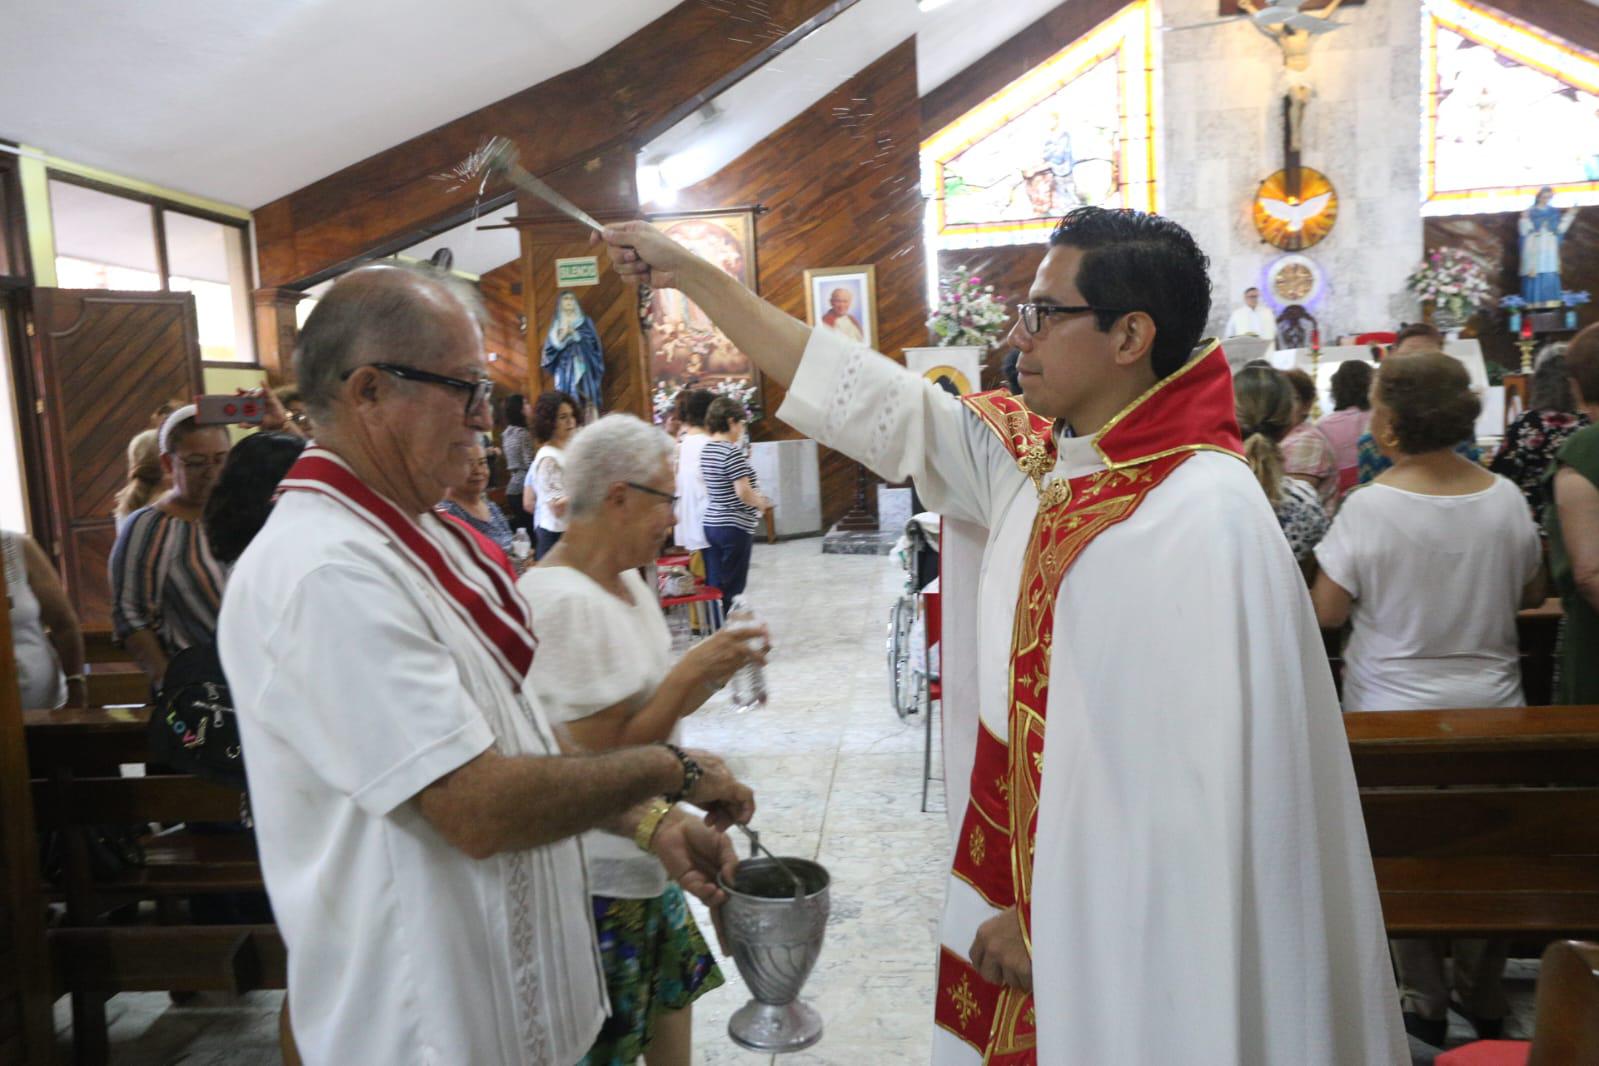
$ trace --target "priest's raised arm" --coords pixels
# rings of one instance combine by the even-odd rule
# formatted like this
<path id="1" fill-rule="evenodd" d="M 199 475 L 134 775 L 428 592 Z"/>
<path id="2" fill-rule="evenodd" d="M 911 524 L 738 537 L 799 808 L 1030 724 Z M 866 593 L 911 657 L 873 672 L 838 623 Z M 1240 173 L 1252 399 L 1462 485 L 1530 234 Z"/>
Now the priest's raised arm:
<path id="1" fill-rule="evenodd" d="M 605 236 L 613 263 L 622 276 L 658 287 L 677 288 L 699 305 L 716 325 L 768 375 L 789 388 L 778 416 L 805 434 L 856 459 L 890 482 L 914 477 L 919 494 L 933 511 L 988 526 L 996 472 L 1015 469 L 1015 463 L 988 428 L 957 399 L 887 358 L 828 329 L 812 329 L 759 297 L 724 271 L 689 252 L 645 222 L 632 222 L 606 227 Z"/>

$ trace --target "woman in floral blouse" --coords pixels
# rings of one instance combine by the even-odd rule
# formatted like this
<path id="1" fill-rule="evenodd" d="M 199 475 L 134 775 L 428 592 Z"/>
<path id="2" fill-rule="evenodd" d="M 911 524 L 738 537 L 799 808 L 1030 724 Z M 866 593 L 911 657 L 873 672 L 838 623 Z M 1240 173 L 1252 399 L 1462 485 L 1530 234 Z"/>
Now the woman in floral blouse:
<path id="1" fill-rule="evenodd" d="M 1492 471 L 1515 482 L 1522 491 L 1535 518 L 1540 518 L 1546 499 L 1544 482 L 1546 473 L 1556 454 L 1570 436 L 1590 424 L 1587 416 L 1575 410 L 1565 358 L 1566 344 L 1550 344 L 1539 354 L 1531 385 L 1528 409 L 1508 426 L 1504 440 L 1490 467 Z"/>

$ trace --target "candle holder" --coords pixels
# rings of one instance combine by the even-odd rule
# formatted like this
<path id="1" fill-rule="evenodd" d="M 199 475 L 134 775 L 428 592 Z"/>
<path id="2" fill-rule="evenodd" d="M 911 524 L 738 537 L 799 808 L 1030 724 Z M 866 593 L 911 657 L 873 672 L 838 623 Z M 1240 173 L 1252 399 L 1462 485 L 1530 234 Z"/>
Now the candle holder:
<path id="1" fill-rule="evenodd" d="M 1534 351 L 1537 343 L 1533 337 L 1523 337 L 1516 342 L 1521 354 L 1520 373 L 1525 374 L 1531 374 L 1533 370 Z"/>

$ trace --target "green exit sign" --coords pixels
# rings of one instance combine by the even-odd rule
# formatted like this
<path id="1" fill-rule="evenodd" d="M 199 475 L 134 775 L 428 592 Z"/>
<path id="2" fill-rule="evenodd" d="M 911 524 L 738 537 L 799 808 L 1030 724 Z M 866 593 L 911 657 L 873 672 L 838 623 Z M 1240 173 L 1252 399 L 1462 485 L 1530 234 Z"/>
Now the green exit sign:
<path id="1" fill-rule="evenodd" d="M 596 285 L 599 279 L 598 257 L 584 257 L 557 259 L 556 263 L 557 287 L 574 287 Z"/>

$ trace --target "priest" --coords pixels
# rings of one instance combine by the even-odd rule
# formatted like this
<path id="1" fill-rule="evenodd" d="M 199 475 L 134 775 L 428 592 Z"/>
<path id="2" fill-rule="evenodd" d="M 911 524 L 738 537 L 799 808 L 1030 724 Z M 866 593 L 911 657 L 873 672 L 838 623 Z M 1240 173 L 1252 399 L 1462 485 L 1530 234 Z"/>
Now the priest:
<path id="1" fill-rule="evenodd" d="M 975 705 L 949 706 L 950 736 L 970 738 L 949 753 L 950 804 L 962 813 L 943 925 L 933 1040 L 936 1064 L 1204 1064 L 1382 1066 L 1408 1062 L 1368 846 L 1334 688 L 1304 583 L 1267 502 L 1241 458 L 1228 366 L 1218 346 L 1199 344 L 1211 303 L 1206 259 L 1181 226 L 1140 212 L 1081 208 L 1057 227 L 1012 335 L 1023 397 L 992 393 L 957 399 L 833 330 L 807 328 L 641 222 L 610 226 L 603 236 L 624 279 L 680 289 L 789 393 L 777 416 L 895 482 L 911 476 L 929 506 L 983 536 L 982 566 L 968 603 L 945 606 L 976 618 Z"/>

